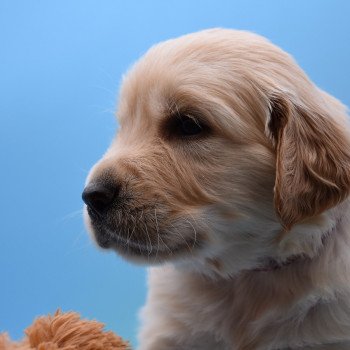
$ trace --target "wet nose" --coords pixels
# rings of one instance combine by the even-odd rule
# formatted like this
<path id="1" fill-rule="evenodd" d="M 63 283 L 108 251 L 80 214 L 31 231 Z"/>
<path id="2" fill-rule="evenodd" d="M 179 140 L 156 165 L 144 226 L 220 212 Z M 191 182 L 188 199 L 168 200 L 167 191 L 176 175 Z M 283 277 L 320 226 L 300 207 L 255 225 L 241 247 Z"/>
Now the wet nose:
<path id="1" fill-rule="evenodd" d="M 97 214 L 103 214 L 112 204 L 118 193 L 118 186 L 113 186 L 109 184 L 108 185 L 102 182 L 92 182 L 86 186 L 82 194 L 82 198 L 86 205 Z"/>

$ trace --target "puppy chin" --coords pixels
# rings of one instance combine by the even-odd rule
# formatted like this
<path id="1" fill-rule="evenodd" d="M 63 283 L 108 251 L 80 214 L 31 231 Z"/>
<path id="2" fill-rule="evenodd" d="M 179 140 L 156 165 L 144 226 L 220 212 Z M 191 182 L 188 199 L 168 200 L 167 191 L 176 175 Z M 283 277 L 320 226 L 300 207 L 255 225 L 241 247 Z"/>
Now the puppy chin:
<path id="1" fill-rule="evenodd" d="M 102 250 L 106 250 L 113 251 L 130 262 L 142 265 L 158 265 L 165 262 L 175 262 L 179 260 L 186 260 L 186 257 L 192 257 L 194 253 L 194 248 L 195 242 L 189 241 L 185 241 L 181 244 L 166 244 L 161 237 L 158 243 L 150 244 L 147 242 L 136 242 L 118 235 L 118 233 L 105 227 L 105 225 L 97 223 L 91 218 L 86 207 L 85 207 L 83 212 L 84 222 L 88 232 L 95 245 Z M 198 248 L 198 242 L 196 248 Z"/>
<path id="2" fill-rule="evenodd" d="M 96 240 L 95 231 L 89 215 L 88 212 L 87 207 L 88 206 L 84 205 L 83 212 L 83 219 L 86 230 L 89 235 L 90 239 L 95 243 L 97 247 L 100 247 Z"/>
<path id="3" fill-rule="evenodd" d="M 100 249 L 105 250 L 113 251 L 126 260 L 134 264 L 152 266 L 168 262 L 176 262 L 180 260 L 186 261 L 189 256 L 190 256 L 187 247 L 182 246 L 167 248 L 154 246 L 150 246 L 132 242 L 126 242 L 122 239 L 112 234 L 107 234 L 107 239 L 105 231 L 102 233 L 93 228 L 93 240 Z"/>

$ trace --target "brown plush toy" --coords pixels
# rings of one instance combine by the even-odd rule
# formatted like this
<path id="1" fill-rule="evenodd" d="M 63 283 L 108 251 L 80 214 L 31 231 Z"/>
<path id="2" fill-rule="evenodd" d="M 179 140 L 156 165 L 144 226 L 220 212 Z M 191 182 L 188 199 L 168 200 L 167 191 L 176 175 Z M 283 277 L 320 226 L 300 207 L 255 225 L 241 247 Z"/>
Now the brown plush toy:
<path id="1" fill-rule="evenodd" d="M 122 340 L 123 339 L 110 331 L 104 331 L 104 324 L 94 321 L 82 320 L 78 314 L 73 312 L 63 313 L 58 310 L 54 315 L 43 316 L 39 318 L 29 327 L 25 331 L 26 336 L 21 342 L 12 342 L 6 333 L 0 334 L 0 350 L 129 350 L 131 349 L 128 343 Z"/>

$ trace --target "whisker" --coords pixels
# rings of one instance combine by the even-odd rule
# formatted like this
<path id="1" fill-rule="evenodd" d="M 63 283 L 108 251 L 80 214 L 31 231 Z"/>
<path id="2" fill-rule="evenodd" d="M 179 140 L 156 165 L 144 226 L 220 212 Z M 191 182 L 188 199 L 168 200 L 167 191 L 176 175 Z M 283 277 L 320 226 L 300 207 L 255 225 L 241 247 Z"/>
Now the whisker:
<path id="1" fill-rule="evenodd" d="M 159 238 L 164 246 L 168 249 L 171 255 L 173 255 L 173 252 L 169 247 L 164 241 L 160 235 L 159 234 Z"/>
<path id="2" fill-rule="evenodd" d="M 65 255 L 69 255 L 77 251 L 79 251 L 83 249 L 85 249 L 91 245 L 91 243 L 89 240 L 83 244 L 78 244 L 81 240 L 82 237 L 86 237 L 85 231 L 83 230 L 81 230 L 77 235 L 71 245 L 70 249 L 65 252 Z"/>
<path id="3" fill-rule="evenodd" d="M 142 253 L 142 249 L 140 243 L 140 242 L 138 239 L 137 242 L 139 247 L 139 251 L 141 255 Z"/>
<path id="4" fill-rule="evenodd" d="M 157 242 L 157 247 L 156 254 L 154 259 L 154 263 L 155 262 L 158 256 L 158 254 L 160 246 L 159 247 L 160 241 L 160 236 L 158 223 L 157 216 L 156 208 L 154 208 L 155 220 L 156 226 Z"/>
<path id="5" fill-rule="evenodd" d="M 135 215 L 134 222 L 134 226 L 132 231 L 130 237 L 128 237 L 128 242 L 131 240 L 135 231 L 136 226 L 137 222 L 137 219 Z"/>
<path id="6" fill-rule="evenodd" d="M 74 211 L 64 216 L 60 219 L 59 218 L 58 223 L 61 223 L 74 218 L 78 216 L 81 216 L 82 212 L 83 214 L 83 209 L 79 209 L 79 210 Z"/>
<path id="7" fill-rule="evenodd" d="M 179 236 L 180 236 L 185 243 L 188 248 L 189 252 L 192 253 L 193 251 L 193 247 L 191 248 L 188 243 L 184 237 L 177 228 L 174 228 L 176 227 L 172 224 L 170 224 L 173 228 L 175 230 L 174 232 Z"/>
<path id="8" fill-rule="evenodd" d="M 196 218 L 192 215 L 190 211 L 186 210 L 186 214 L 190 216 L 194 223 L 197 224 L 198 227 L 197 221 Z M 195 239 L 193 244 L 193 248 L 194 246 L 197 242 L 197 233 L 194 227 L 190 221 L 188 221 L 192 227 L 194 231 L 195 235 Z"/>
<path id="9" fill-rule="evenodd" d="M 130 228 L 128 225 L 128 231 L 126 240 L 126 244 L 128 245 L 130 240 Z M 134 226 L 133 231 L 135 228 L 136 224 L 136 220 L 132 214 L 131 213 L 127 214 L 130 215 L 131 220 L 134 222 Z"/>
<path id="10" fill-rule="evenodd" d="M 147 225 L 143 216 L 144 212 L 144 210 L 142 209 L 140 217 L 140 222 L 141 220 L 142 219 L 144 226 L 146 230 L 145 232 L 146 232 L 149 242 L 150 246 L 150 249 L 148 243 L 147 246 L 147 250 L 148 256 L 151 254 L 152 250 L 152 245 L 150 237 L 147 229 Z"/>
<path id="11" fill-rule="evenodd" d="M 147 236 L 149 241 L 150 247 L 150 251 L 148 248 L 148 243 L 147 246 L 148 256 L 150 256 L 152 252 L 153 249 L 152 244 L 149 233 L 148 232 L 147 226 L 145 222 L 144 224 L 146 231 Z"/>
<path id="12" fill-rule="evenodd" d="M 197 234 L 196 230 L 192 224 L 189 220 L 186 220 L 191 226 L 193 230 L 194 234 L 194 241 L 192 247 L 193 250 L 197 242 Z"/>

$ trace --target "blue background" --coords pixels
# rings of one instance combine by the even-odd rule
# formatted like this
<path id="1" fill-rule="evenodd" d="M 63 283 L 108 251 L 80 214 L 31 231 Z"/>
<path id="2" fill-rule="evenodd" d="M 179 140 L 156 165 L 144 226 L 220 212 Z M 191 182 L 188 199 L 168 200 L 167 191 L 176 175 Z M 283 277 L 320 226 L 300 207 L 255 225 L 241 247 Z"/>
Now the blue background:
<path id="1" fill-rule="evenodd" d="M 145 268 L 129 265 L 112 253 L 101 252 L 90 242 L 83 226 L 81 212 L 81 193 L 88 170 L 103 153 L 113 137 L 116 126 L 113 115 L 119 83 L 123 73 L 150 45 L 168 38 L 210 27 L 225 27 L 251 30 L 266 36 L 293 55 L 314 81 L 321 87 L 339 98 L 346 104 L 350 104 L 349 80 L 350 76 L 350 1 L 330 0 L 285 1 L 281 0 L 201 1 L 122 1 L 54 0 L 48 1 L 0 0 L 0 266 L 2 274 L 0 285 L 0 331 L 6 330 L 16 339 L 21 338 L 23 329 L 30 324 L 35 316 L 55 311 L 59 306 L 64 310 L 76 310 L 85 317 L 98 319 L 136 345 L 137 311 L 146 298 Z"/>

